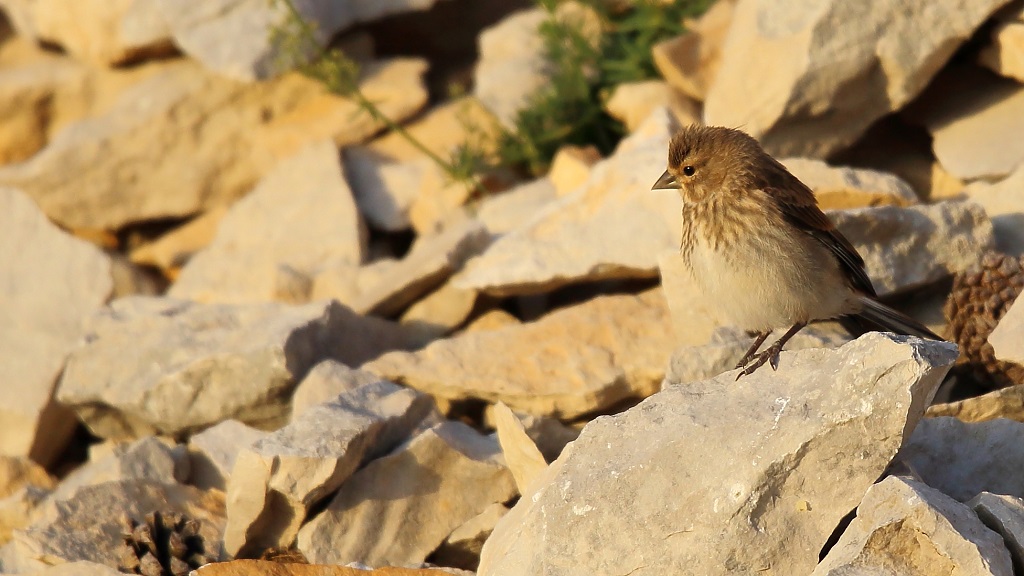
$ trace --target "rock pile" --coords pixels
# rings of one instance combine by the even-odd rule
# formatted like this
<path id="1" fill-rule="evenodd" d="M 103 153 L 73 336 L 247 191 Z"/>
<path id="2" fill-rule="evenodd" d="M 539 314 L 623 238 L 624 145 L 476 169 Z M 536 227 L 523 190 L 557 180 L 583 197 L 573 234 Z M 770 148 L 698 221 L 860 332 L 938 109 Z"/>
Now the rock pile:
<path id="1" fill-rule="evenodd" d="M 107 1 L 0 0 L 8 25 L 0 42 L 0 445 L 0 574 L 183 573 L 208 558 L 193 574 L 569 576 L 579 574 L 1024 574 L 1024 304 L 1016 304 L 1024 231 L 1024 7 L 1019 0 L 936 0 L 913 8 L 889 2 L 719 0 L 681 36 L 655 44 L 651 59 L 663 79 L 622 84 L 600 98 L 628 133 L 605 158 L 592 146 L 565 146 L 538 179 L 500 171 L 480 177 L 501 193 L 483 194 L 450 179 L 433 159 L 513 124 L 549 71 L 542 29 L 549 17 L 580 24 L 587 42 L 599 42 L 602 27 L 592 8 L 565 1 L 553 16 L 522 1 L 426 0 L 294 2 L 320 45 L 340 48 L 360 63 L 360 93 L 421 143 L 414 146 L 349 97 L 287 69 L 280 30 L 290 19 L 285 4 L 253 0 L 131 0 Z M 812 325 L 791 341 L 778 367 L 737 380 L 732 367 L 750 341 L 723 325 L 678 258 L 680 198 L 670 191 L 650 191 L 680 121 L 743 126 L 800 177 L 861 254 L 879 295 L 971 349 L 966 370 L 954 344 L 872 333 L 853 339 L 834 322 Z M 441 102 L 434 85 L 445 58 L 430 50 L 398 56 L 387 44 L 420 18 L 436 23 L 454 12 L 479 25 L 471 92 Z"/>

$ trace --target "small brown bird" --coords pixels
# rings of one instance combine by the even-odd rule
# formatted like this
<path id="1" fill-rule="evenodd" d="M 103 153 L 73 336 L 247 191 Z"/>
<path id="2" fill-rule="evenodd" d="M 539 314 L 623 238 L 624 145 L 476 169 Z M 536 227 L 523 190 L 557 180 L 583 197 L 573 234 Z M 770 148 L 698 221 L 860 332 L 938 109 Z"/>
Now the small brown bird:
<path id="1" fill-rule="evenodd" d="M 743 369 L 736 378 L 752 373 L 767 362 L 777 370 L 778 356 L 786 342 L 811 321 L 854 316 L 865 327 L 938 340 L 942 339 L 917 321 L 876 301 L 875 291 L 865 271 L 863 259 L 819 207 L 812 191 L 765 151 L 754 138 L 736 129 L 692 125 L 679 131 L 669 144 L 668 167 L 652 189 L 677 189 L 683 199 L 681 256 L 705 294 L 717 304 L 723 321 L 756 334 L 754 343 L 736 366 Z M 791 325 L 785 334 L 761 353 L 756 353 L 772 330 Z"/>

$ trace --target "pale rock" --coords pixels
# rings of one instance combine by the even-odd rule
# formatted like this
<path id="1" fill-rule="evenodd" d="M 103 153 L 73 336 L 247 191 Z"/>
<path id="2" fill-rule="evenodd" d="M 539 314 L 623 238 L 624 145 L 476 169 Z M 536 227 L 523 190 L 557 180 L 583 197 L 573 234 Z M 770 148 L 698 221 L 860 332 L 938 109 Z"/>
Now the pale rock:
<path id="1" fill-rule="evenodd" d="M 1007 0 L 957 0 L 901 5 L 882 0 L 863 2 L 833 1 L 799 5 L 778 0 L 750 0 L 737 3 L 723 48 L 720 65 L 705 100 L 705 121 L 710 125 L 741 126 L 776 156 L 824 157 L 851 145 L 873 122 L 914 99 L 962 43 Z M 960 160 L 972 166 L 974 161 L 960 156 Z"/>
<path id="2" fill-rule="evenodd" d="M 162 275 L 148 271 L 130 261 L 128 257 L 116 250 L 108 250 L 107 254 L 110 258 L 113 287 L 111 294 L 111 300 L 123 297 L 136 295 L 153 296 L 159 295 L 165 291 L 167 283 Z"/>
<path id="3" fill-rule="evenodd" d="M 647 396 L 656 390 L 664 374 L 664 369 L 673 347 L 663 296 L 659 290 L 652 290 L 639 296 L 627 295 L 604 296 L 554 312 L 535 322 L 487 330 L 469 331 L 431 344 L 417 352 L 386 354 L 364 365 L 363 369 L 438 397 L 453 400 L 475 398 L 493 402 L 502 401 L 515 410 L 567 419 L 612 406 L 621 400 Z"/>
<path id="4" fill-rule="evenodd" d="M 5 498 L 27 486 L 35 486 L 45 489 L 51 489 L 56 482 L 40 465 L 25 457 L 5 456 L 0 456 L 0 498 Z"/>
<path id="5" fill-rule="evenodd" d="M 496 440 L 483 436 L 461 422 L 444 422 L 422 433 L 393 453 L 372 462 L 349 479 L 324 511 L 305 525 L 299 532 L 298 547 L 312 563 L 343 563 L 355 561 L 371 565 L 398 565 L 421 562 L 458 527 L 494 503 L 507 501 L 515 495 L 514 482 L 502 459 Z"/>
<path id="6" fill-rule="evenodd" d="M 555 418 L 533 415 L 524 413 L 516 415 L 522 422 L 528 435 L 540 451 L 547 462 L 552 462 L 559 456 L 564 448 L 578 437 L 580 432 L 579 428 L 567 426 Z"/>
<path id="7" fill-rule="evenodd" d="M 1020 300 L 1021 305 L 1017 306 L 1016 301 L 1010 307 L 991 333 L 988 338 L 988 343 L 992 345 L 996 358 L 1003 361 L 1019 364 L 1024 364 L 1024 300 Z"/>
<path id="8" fill-rule="evenodd" d="M 469 318 L 477 304 L 478 296 L 476 291 L 456 288 L 450 282 L 446 283 L 410 306 L 401 316 L 400 322 L 409 329 L 415 339 L 424 345 L 451 332 L 463 324 Z"/>
<path id="9" fill-rule="evenodd" d="M 781 161 L 791 173 L 812 189 L 821 209 L 843 209 L 885 205 L 900 206 L 909 206 L 918 202 L 917 196 L 910 185 L 895 175 L 868 169 L 839 166 L 831 166 L 820 160 L 805 158 L 789 158 Z"/>
<path id="10" fill-rule="evenodd" d="M 427 110 L 403 126 L 406 132 L 434 154 L 444 158 L 448 157 L 461 146 L 470 145 L 485 153 L 493 153 L 493 142 L 498 133 L 498 125 L 495 119 L 477 99 L 470 95 L 451 99 Z M 424 152 L 397 131 L 390 131 L 367 143 L 366 147 L 381 157 L 400 162 L 424 158 Z"/>
<path id="11" fill-rule="evenodd" d="M 136 264 L 152 266 L 165 270 L 180 269 L 194 254 L 207 247 L 216 236 L 217 230 L 228 211 L 228 206 L 219 206 L 199 215 L 185 224 L 165 234 L 156 240 L 139 246 L 130 252 L 130 260 Z"/>
<path id="12" fill-rule="evenodd" d="M 76 469 L 64 478 L 49 497 L 50 502 L 74 499 L 83 488 L 110 482 L 137 480 L 170 483 L 184 483 L 190 476 L 190 463 L 184 446 L 171 446 L 155 437 L 147 437 L 130 444 L 121 444 L 114 446 L 110 454 L 95 458 Z"/>
<path id="13" fill-rule="evenodd" d="M 401 231 L 411 227 L 410 211 L 417 198 L 426 193 L 426 189 L 440 181 L 440 169 L 431 159 L 421 158 L 404 161 L 393 161 L 381 156 L 367 146 L 348 147 L 344 152 L 346 173 L 353 190 L 360 211 L 374 228 L 387 231 Z"/>
<path id="14" fill-rule="evenodd" d="M 785 575 L 810 573 L 833 529 L 879 476 L 917 422 L 956 356 L 953 345 L 872 333 L 837 350 L 784 351 L 778 372 L 763 369 L 737 382 L 732 373 L 668 388 L 622 413 L 594 419 L 536 483 L 534 494 L 524 496 L 497 526 L 483 548 L 479 576 L 535 574 L 621 574 L 650 575 L 672 573 L 681 566 L 693 574 L 756 573 Z"/>
<path id="15" fill-rule="evenodd" d="M 479 562 L 479 557 L 484 543 L 490 535 L 498 521 L 508 512 L 508 508 L 500 503 L 494 503 L 486 508 L 481 513 L 465 522 L 451 533 L 431 557 L 438 564 L 463 568 L 470 570 L 475 570 Z"/>
<path id="16" fill-rule="evenodd" d="M 924 419 L 901 452 L 901 459 L 907 462 L 927 484 L 962 502 L 966 502 L 982 491 L 1024 497 L 1024 478 L 1019 472 L 1024 466 L 1024 456 L 1018 448 L 1024 429 L 1024 423 L 1001 419 L 967 424 L 949 416 Z"/>
<path id="17" fill-rule="evenodd" d="M 234 560 L 229 562 L 215 563 L 208 564 L 192 572 L 196 576 L 452 576 L 474 576 L 473 573 L 446 567 L 428 568 L 415 568 L 385 567 L 373 569 L 367 567 L 326 565 L 292 564 L 283 564 L 275 561 L 263 560 Z"/>
<path id="18" fill-rule="evenodd" d="M 1015 575 L 1024 572 L 1024 500 L 1018 498 L 986 492 L 982 492 L 972 499 L 968 504 L 987 527 L 1001 535 L 1012 559 Z"/>
<path id="19" fill-rule="evenodd" d="M 310 370 L 296 388 L 291 400 L 291 416 L 293 421 L 298 418 L 307 410 L 319 404 L 336 399 L 341 394 L 351 392 L 357 389 L 380 381 L 379 377 L 368 372 L 351 368 L 342 363 L 332 359 L 328 359 L 319 363 Z"/>
<path id="20" fill-rule="evenodd" d="M 156 4 L 176 43 L 181 50 L 210 69 L 222 74 L 244 80 L 264 79 L 282 72 L 284 64 L 280 59 L 281 47 L 272 41 L 272 31 L 286 23 L 288 9 L 281 3 L 272 4 L 262 0 L 156 0 Z M 322 45 L 327 43 L 336 32 L 357 23 L 371 21 L 388 15 L 414 10 L 423 10 L 432 6 L 436 0 L 348 0 L 337 2 L 325 0 L 316 0 L 312 2 L 298 2 L 294 4 L 304 20 L 314 28 L 317 42 Z"/>
<path id="21" fill-rule="evenodd" d="M 338 146 L 359 141 L 380 128 L 381 124 L 365 115 L 355 117 L 359 107 L 350 100 L 327 93 L 322 85 L 293 73 L 272 82 L 247 85 L 213 76 L 194 63 L 178 60 L 161 63 L 144 78 L 119 93 L 116 101 L 97 114 L 70 124 L 52 138 L 47 147 L 24 163 L 0 169 L 0 182 L 23 187 L 52 219 L 67 227 L 115 229 L 134 222 L 153 219 L 186 217 L 233 201 L 249 191 L 277 160 L 292 156 L 309 144 L 331 137 Z M 399 77 L 398 87 L 384 84 L 420 61 L 398 60 L 366 69 L 360 86 L 368 96 L 382 94 L 377 105 L 396 122 L 413 113 L 427 98 L 419 76 Z"/>
<path id="22" fill-rule="evenodd" d="M 188 443 L 188 452 L 190 460 L 190 472 L 189 483 L 203 489 L 214 489 L 225 491 L 238 453 L 270 434 L 248 426 L 237 420 L 229 419 L 221 422 L 191 437 Z"/>
<path id="23" fill-rule="evenodd" d="M 954 417 L 963 422 L 982 422 L 1001 418 L 1024 423 L 1024 386 L 1010 386 L 983 395 L 948 403 L 932 405 L 925 414 L 932 417 L 947 416 Z"/>
<path id="24" fill-rule="evenodd" d="M 220 543 L 224 525 L 224 495 L 217 490 L 206 492 L 190 486 L 149 481 L 130 480 L 117 482 L 110 482 L 83 488 L 74 499 L 56 502 L 53 514 L 42 516 L 25 529 L 14 533 L 9 558 L 5 559 L 4 569 L 16 572 L 29 572 L 42 569 L 49 565 L 86 560 L 114 567 L 118 565 L 122 534 L 121 516 L 126 516 L 141 521 L 146 514 L 156 510 L 166 513 L 181 513 L 200 522 L 200 537 L 207 543 Z M 216 547 L 207 550 L 212 556 L 218 556 Z M 7 566 L 10 560 L 16 566 Z"/>
<path id="25" fill-rule="evenodd" d="M 393 324 L 381 320 L 361 317 L 337 303 L 321 302 L 299 307 L 271 303 L 247 305 L 206 305 L 167 298 L 134 297 L 118 300 L 92 319 L 84 342 L 70 357 L 58 391 L 58 400 L 73 409 L 94 434 L 108 438 L 129 438 L 158 433 L 179 435 L 207 427 L 229 417 L 254 425 L 278 422 L 287 414 L 287 398 L 306 371 L 321 359 L 332 358 L 355 366 L 387 350 L 403 346 L 403 336 Z"/>
<path id="26" fill-rule="evenodd" d="M 523 324 L 517 317 L 506 311 L 501 309 L 494 309 L 486 312 L 468 324 L 462 332 L 467 333 L 494 330 Z"/>
<path id="27" fill-rule="evenodd" d="M 544 293 L 574 282 L 619 278 L 649 278 L 657 275 L 657 255 L 667 249 L 679 247 L 681 232 L 678 218 L 681 202 L 678 194 L 670 190 L 651 191 L 651 186 L 665 167 L 671 121 L 667 110 L 659 109 L 633 134 L 623 140 L 612 156 L 594 166 L 587 182 L 524 225 L 500 238 L 456 276 L 455 286 L 480 290 L 498 296 Z"/>
<path id="28" fill-rule="evenodd" d="M 418 238 L 402 260 L 379 262 L 359 270 L 355 289 L 335 293 L 331 287 L 345 284 L 345 279 L 352 277 L 352 269 L 344 265 L 327 267 L 315 276 L 312 295 L 315 299 L 336 298 L 348 305 L 358 313 L 391 316 L 401 311 L 425 294 L 441 285 L 472 256 L 482 251 L 491 241 L 490 235 L 481 223 L 471 220 L 445 230 L 435 235 Z"/>
<path id="29" fill-rule="evenodd" d="M 453 180 L 435 165 L 431 165 L 430 177 L 421 189 L 420 195 L 415 198 L 409 210 L 409 220 L 414 231 L 420 235 L 434 235 L 445 229 L 459 224 L 471 218 L 466 205 L 476 193 L 477 182 L 472 179 L 465 181 Z"/>
<path id="30" fill-rule="evenodd" d="M 311 407 L 287 426 L 260 440 L 238 454 L 227 489 L 227 524 L 224 537 L 225 550 L 232 555 L 252 553 L 271 547 L 287 548 L 292 543 L 310 508 L 336 490 L 366 460 L 386 452 L 402 441 L 433 407 L 429 397 L 388 382 L 379 381 L 342 394 L 333 400 Z"/>
<path id="31" fill-rule="evenodd" d="M 1024 82 L 1024 22 L 1019 21 L 1001 22 L 991 33 L 991 43 L 983 49 L 979 55 L 979 62 L 998 74 L 1015 80 L 1019 82 Z"/>
<path id="32" fill-rule="evenodd" d="M 308 275 L 325 262 L 337 260 L 353 264 L 361 263 L 366 249 L 367 233 L 342 172 L 339 152 L 330 141 L 322 141 L 307 148 L 292 158 L 282 162 L 264 177 L 252 192 L 232 206 L 221 222 L 213 242 L 189 261 L 168 293 L 171 297 L 207 302 L 247 303 L 272 300 L 276 294 L 281 267 L 287 267 Z"/>
<path id="33" fill-rule="evenodd" d="M 54 388 L 70 351 L 85 332 L 86 319 L 101 308 L 112 291 L 111 265 L 108 257 L 95 247 L 72 237 L 51 223 L 30 199 L 18 190 L 0 187 L 0 346 L 0 394 L 4 399 L 0 411 L 0 455 L 27 456 L 43 464 L 50 464 L 60 454 L 76 426 L 73 414 L 53 399 Z"/>
<path id="34" fill-rule="evenodd" d="M 925 576 L 960 573 L 977 575 L 1013 576 L 1010 557 L 999 535 L 985 527 L 971 509 L 921 482 L 892 475 L 869 488 L 857 510 L 857 514 L 830 552 L 812 572 L 812 576 L 839 576 L 851 574 L 897 574 L 908 576 Z"/>
<path id="35" fill-rule="evenodd" d="M 22 529 L 31 523 L 36 510 L 56 484 L 56 480 L 49 475 L 42 467 L 25 457 L 0 456 L 0 545 L 7 543 L 11 538 L 13 531 Z M 0 572 L 4 571 L 2 555 L 0 552 Z"/>
<path id="36" fill-rule="evenodd" d="M 526 432 L 523 424 L 515 414 L 503 402 L 499 402 L 493 407 L 492 416 L 496 425 L 496 434 L 507 464 L 514 478 L 519 494 L 529 494 L 528 487 L 547 467 L 547 463 L 537 446 Z"/>
<path id="37" fill-rule="evenodd" d="M 692 100 L 673 91 L 664 81 L 656 80 L 641 81 L 619 84 L 605 104 L 605 108 L 609 115 L 623 123 L 627 131 L 635 131 L 657 108 L 665 108 L 669 109 L 676 124 L 682 126 L 701 123 L 699 104 Z"/>
<path id="38" fill-rule="evenodd" d="M 926 108 L 923 120 L 933 138 L 932 146 L 935 156 L 945 169 L 962 180 L 998 179 L 1009 175 L 1024 163 L 1024 147 L 1020 146 L 1017 136 L 1024 128 L 1024 87 L 1015 82 L 968 71 L 950 70 L 925 97 L 932 104 Z"/>
<path id="39" fill-rule="evenodd" d="M 62 89 L 78 80 L 83 74 L 79 66 L 70 60 L 53 55 L 29 54 L 20 55 L 12 62 L 4 62 L 0 72 L 0 158 L 0 164 L 7 164 L 27 159 L 44 147 L 49 137 L 48 130 L 53 119 L 56 95 Z M 21 42 L 16 38 L 4 40 L 4 52 L 12 52 L 6 45 Z"/>
<path id="40" fill-rule="evenodd" d="M 36 41 L 59 45 L 76 58 L 97 65 L 106 66 L 122 64 L 147 57 L 166 55 L 174 51 L 168 30 L 161 19 L 155 14 L 156 7 L 153 0 L 80 0 L 69 4 L 60 0 L 3 0 L 0 5 L 10 17 L 19 33 Z"/>
<path id="41" fill-rule="evenodd" d="M 0 499 L 0 545 L 8 543 L 12 538 L 14 531 L 23 529 L 28 526 L 41 515 L 50 490 L 39 486 L 27 485 L 20 488 L 13 493 Z M 4 569 L 6 549 L 0 546 L 0 570 Z"/>
<path id="42" fill-rule="evenodd" d="M 654 44 L 652 54 L 655 66 L 671 87 L 698 101 L 704 100 L 719 68 L 722 48 L 731 23 L 736 2 L 732 0 L 722 0 L 713 3 L 703 15 L 688 25 L 688 31 L 680 36 Z"/>
<path id="43" fill-rule="evenodd" d="M 1024 255 L 1024 165 L 1021 165 L 1009 176 L 995 183 L 980 181 L 971 183 L 963 190 L 969 199 L 981 205 L 991 220 L 993 225 L 997 248 L 1002 252 L 1013 255 Z"/>
<path id="44" fill-rule="evenodd" d="M 554 182 L 548 177 L 541 178 L 521 184 L 509 190 L 493 196 L 489 196 L 481 202 L 476 216 L 486 227 L 491 234 L 502 235 L 524 226 L 553 204 L 558 195 Z"/>
<path id="45" fill-rule="evenodd" d="M 32 572 L 29 576 L 122 576 L 123 573 L 111 567 L 106 565 L 88 561 L 76 561 L 56 565 L 37 571 Z"/>
<path id="46" fill-rule="evenodd" d="M 554 186 L 558 196 L 564 196 L 576 189 L 588 179 L 591 169 L 601 158 L 599 151 L 593 146 L 563 146 L 558 150 L 553 159 L 547 176 Z M 646 110 L 647 114 L 643 116 L 642 120 L 649 116 L 650 110 Z"/>
<path id="47" fill-rule="evenodd" d="M 957 272 L 962 272 L 979 261 L 983 253 L 994 248 L 995 243 L 992 225 L 981 206 L 972 202 L 943 201 L 935 204 L 904 207 L 888 206 L 828 212 L 835 225 L 851 242 L 864 259 L 866 271 L 879 295 L 884 295 L 908 291 L 948 277 Z"/>

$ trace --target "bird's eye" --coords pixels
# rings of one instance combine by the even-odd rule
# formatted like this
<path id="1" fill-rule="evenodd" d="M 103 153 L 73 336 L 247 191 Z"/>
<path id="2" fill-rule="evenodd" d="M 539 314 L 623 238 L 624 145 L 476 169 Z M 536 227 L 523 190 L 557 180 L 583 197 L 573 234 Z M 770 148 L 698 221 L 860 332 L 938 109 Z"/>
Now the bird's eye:
<path id="1" fill-rule="evenodd" d="M 683 167 L 682 171 L 684 175 L 688 176 L 693 176 L 695 173 L 695 168 L 692 166 L 688 165 Z"/>

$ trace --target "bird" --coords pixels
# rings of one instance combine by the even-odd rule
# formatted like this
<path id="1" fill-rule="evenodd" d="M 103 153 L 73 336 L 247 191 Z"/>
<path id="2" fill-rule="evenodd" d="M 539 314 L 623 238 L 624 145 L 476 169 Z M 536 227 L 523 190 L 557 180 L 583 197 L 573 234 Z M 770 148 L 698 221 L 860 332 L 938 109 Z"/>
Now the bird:
<path id="1" fill-rule="evenodd" d="M 937 340 L 943 339 L 919 322 L 879 301 L 860 254 L 820 208 L 812 190 L 763 149 L 756 139 L 738 129 L 715 126 L 691 125 L 676 131 L 669 143 L 667 168 L 651 189 L 676 189 L 682 198 L 682 226 L 680 257 L 722 321 L 743 329 L 755 339 L 738 364 L 738 378 L 753 373 L 767 362 L 777 371 L 780 353 L 787 342 L 810 322 L 829 319 L 852 319 L 865 328 Z M 774 329 L 790 327 L 779 339 L 761 352 L 757 352 Z"/>

